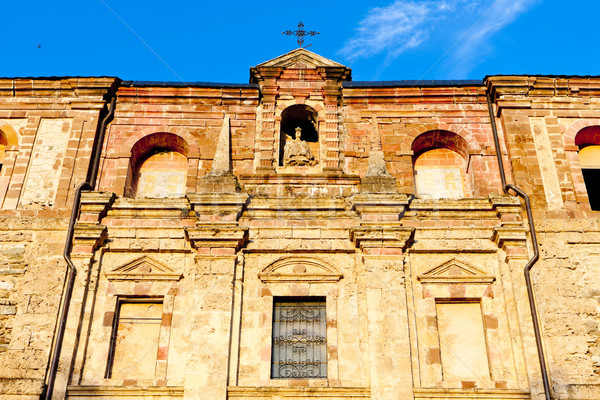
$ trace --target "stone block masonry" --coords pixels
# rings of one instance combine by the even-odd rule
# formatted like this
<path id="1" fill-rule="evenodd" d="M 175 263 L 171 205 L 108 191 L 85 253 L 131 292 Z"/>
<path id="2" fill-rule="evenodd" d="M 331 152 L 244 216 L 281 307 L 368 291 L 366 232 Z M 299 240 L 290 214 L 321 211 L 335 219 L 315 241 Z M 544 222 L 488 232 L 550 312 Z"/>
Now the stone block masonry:
<path id="1" fill-rule="evenodd" d="M 38 400 L 48 380 L 48 366 L 64 294 L 66 265 L 62 255 L 76 185 L 85 180 L 95 136 L 114 86 L 117 105 L 102 145 L 97 186 L 83 193 L 70 255 L 77 269 L 52 399 L 313 399 L 545 399 L 523 271 L 532 251 L 524 205 L 502 190 L 486 94 L 491 94 L 507 181 L 522 188 L 531 196 L 541 255 L 532 272 L 553 399 L 588 400 L 600 398 L 600 330 L 598 326 L 600 290 L 600 211 L 593 209 L 579 159 L 580 149 L 598 145 L 600 77 L 491 76 L 483 82 L 351 82 L 351 69 L 302 48 L 251 68 L 251 84 L 232 85 L 122 82 L 109 78 L 0 79 L 0 314 L 0 399 Z M 280 159 L 287 139 L 281 126 L 311 130 L 307 145 L 316 158 L 312 165 L 285 165 Z"/>

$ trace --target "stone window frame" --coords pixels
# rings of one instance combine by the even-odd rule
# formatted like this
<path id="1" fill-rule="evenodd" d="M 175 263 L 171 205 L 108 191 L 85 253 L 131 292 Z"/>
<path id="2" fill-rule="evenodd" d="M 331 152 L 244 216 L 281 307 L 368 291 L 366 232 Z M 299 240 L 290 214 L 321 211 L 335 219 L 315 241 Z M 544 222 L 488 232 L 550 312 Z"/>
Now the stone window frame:
<path id="1" fill-rule="evenodd" d="M 175 301 L 178 291 L 181 274 L 174 273 L 170 268 L 148 257 L 144 256 L 104 274 L 109 290 L 104 303 L 104 323 L 98 340 L 104 344 L 99 354 L 105 354 L 106 358 L 103 379 L 103 385 L 154 386 L 166 386 L 167 382 L 168 357 L 170 343 L 172 319 Z M 154 379 L 138 379 L 134 377 L 130 379 L 107 378 L 109 362 L 108 357 L 111 351 L 113 330 L 120 301 L 143 301 L 145 300 L 150 302 L 161 300 L 163 305 L 162 316 L 159 338 L 157 359 Z M 161 267 L 171 273 L 155 270 L 151 273 L 142 276 L 133 270 L 126 274 L 118 272 L 130 266 L 135 266 L 145 261 L 150 262 L 155 267 Z"/>
<path id="2" fill-rule="evenodd" d="M 303 297 L 293 296 L 287 297 L 273 296 L 273 306 L 275 311 L 277 308 L 277 304 L 286 303 L 293 303 L 298 304 L 302 303 L 309 304 L 313 303 L 318 307 L 324 303 L 325 313 L 325 321 L 321 322 L 325 325 L 325 344 L 327 344 L 327 331 L 326 333 L 327 317 L 326 307 L 327 305 L 326 298 L 315 296 L 301 296 Z M 300 376 L 298 377 L 273 376 L 273 368 L 275 361 L 273 354 L 273 344 L 271 347 L 271 379 L 294 379 L 292 380 L 307 379 Z M 271 335 L 274 343 L 276 319 L 272 319 L 272 333 Z M 327 369 L 324 376 L 317 377 L 309 379 L 327 379 Z M 328 363 L 327 348 L 325 348 L 325 361 L 326 368 Z M 323 362 L 322 358 L 316 357 L 310 361 L 316 361 Z M 313 310 L 316 308 L 313 305 Z M 281 331 L 281 325 L 280 327 L 280 333 Z"/>
<path id="3" fill-rule="evenodd" d="M 262 304 L 266 312 L 259 348 L 268 348 L 269 357 L 260 357 L 259 378 L 261 382 L 268 382 L 268 386 L 277 387 L 302 386 L 310 387 L 339 386 L 339 367 L 337 355 L 338 343 L 337 321 L 338 317 L 337 312 L 339 296 L 339 281 L 344 277 L 337 269 L 326 263 L 315 258 L 298 256 L 279 259 L 260 271 L 258 277 L 263 283 L 263 292 L 269 293 L 263 299 Z M 326 308 L 327 364 L 327 378 L 307 379 L 284 379 L 271 377 L 272 343 L 272 326 L 275 297 L 319 297 L 325 300 Z M 308 272 L 316 270 L 322 273 L 313 273 L 305 276 L 300 273 L 294 273 L 293 265 L 308 265 Z"/>
<path id="4" fill-rule="evenodd" d="M 425 372 L 423 376 L 431 376 L 429 380 L 422 378 L 422 387 L 471 388 L 483 389 L 498 388 L 505 388 L 506 382 L 502 379 L 505 375 L 502 363 L 495 362 L 491 356 L 501 344 L 501 336 L 511 337 L 509 333 L 504 326 L 499 329 L 496 313 L 497 302 L 494 298 L 493 292 L 495 277 L 484 274 L 479 270 L 457 260 L 453 259 L 417 277 L 421 287 L 422 293 L 419 309 L 423 311 L 427 325 L 426 329 L 418 329 L 420 368 Z M 437 303 L 479 303 L 482 311 L 483 328 L 487 350 L 488 365 L 490 374 L 489 379 L 470 381 L 453 381 L 444 379 L 443 368 L 441 363 L 440 334 L 438 329 L 437 308 Z M 472 276 L 454 277 L 436 273 L 445 267 L 457 265 L 476 273 Z"/>
<path id="5" fill-rule="evenodd" d="M 159 330 L 159 334 L 157 346 L 157 360 L 154 367 L 155 373 L 155 379 L 158 368 L 158 354 L 161 342 L 161 337 L 163 334 L 163 325 L 162 320 L 164 320 L 164 297 L 131 297 L 119 296 L 117 299 L 114 315 L 108 357 L 106 365 L 105 379 L 112 379 L 115 352 L 117 344 L 116 341 L 118 331 L 118 327 L 120 319 L 121 307 L 124 304 L 129 304 L 133 303 L 140 304 L 161 304 L 162 314 L 161 327 Z"/>

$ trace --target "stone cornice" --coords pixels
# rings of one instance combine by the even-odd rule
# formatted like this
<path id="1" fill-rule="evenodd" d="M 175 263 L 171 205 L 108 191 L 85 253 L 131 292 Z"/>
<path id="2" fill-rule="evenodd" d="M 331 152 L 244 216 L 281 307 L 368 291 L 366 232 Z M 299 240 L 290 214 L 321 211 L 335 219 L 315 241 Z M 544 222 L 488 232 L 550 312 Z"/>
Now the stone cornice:
<path id="1" fill-rule="evenodd" d="M 414 236 L 415 228 L 403 226 L 388 226 L 375 225 L 371 226 L 365 226 L 355 227 L 350 229 L 350 240 L 354 243 L 356 247 L 361 249 L 370 248 L 393 248 L 405 250 L 410 244 Z"/>
<path id="2" fill-rule="evenodd" d="M 237 251 L 247 242 L 249 228 L 231 225 L 229 226 L 210 225 L 191 227 L 185 229 L 187 237 L 194 248 L 233 248 Z"/>

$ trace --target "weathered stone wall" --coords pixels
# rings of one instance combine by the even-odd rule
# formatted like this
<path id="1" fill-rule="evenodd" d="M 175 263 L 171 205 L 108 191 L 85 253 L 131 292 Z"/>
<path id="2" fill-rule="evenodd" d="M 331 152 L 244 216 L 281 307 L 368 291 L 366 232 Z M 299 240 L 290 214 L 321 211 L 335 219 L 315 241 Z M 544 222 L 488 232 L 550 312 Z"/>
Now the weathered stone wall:
<path id="1" fill-rule="evenodd" d="M 491 77 L 489 84 L 496 98 L 500 127 L 504 132 L 509 159 L 515 183 L 531 196 L 540 247 L 540 259 L 533 269 L 532 273 L 543 332 L 548 365 L 556 396 L 562 399 L 591 399 L 600 397 L 600 373 L 597 362 L 600 358 L 598 323 L 598 295 L 595 290 L 600 278 L 597 272 L 600 259 L 598 248 L 598 211 L 591 211 L 577 155 L 579 149 L 574 142 L 576 134 L 585 127 L 598 125 L 598 88 L 596 80 L 581 78 L 564 79 L 548 77 Z"/>
<path id="2" fill-rule="evenodd" d="M 85 178 L 101 109 L 105 107 L 104 97 L 115 80 L 111 78 L 66 78 L 57 80 L 0 79 L 0 130 L 8 139 L 0 172 L 0 395 L 4 399 L 38 399 L 43 387 L 64 284 L 66 265 L 62 256 L 74 190 Z"/>

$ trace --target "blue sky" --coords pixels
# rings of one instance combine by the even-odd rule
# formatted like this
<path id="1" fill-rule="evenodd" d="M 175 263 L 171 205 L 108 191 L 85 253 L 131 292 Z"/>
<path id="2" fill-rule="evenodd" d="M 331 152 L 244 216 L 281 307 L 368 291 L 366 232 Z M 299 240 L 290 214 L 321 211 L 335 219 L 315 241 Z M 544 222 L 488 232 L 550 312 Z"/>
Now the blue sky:
<path id="1" fill-rule="evenodd" d="M 95 0 L 63 1 L 31 0 L 27 2 L 5 0 L 3 5 L 0 76 L 117 76 L 125 80 L 198 81 L 243 83 L 248 81 L 250 67 L 297 48 L 296 39 L 280 34 L 285 30 L 293 30 L 301 20 L 306 29 L 320 31 L 320 35 L 307 39 L 308 49 L 352 68 L 354 80 L 445 79 L 482 79 L 485 75 L 512 74 L 600 75 L 600 40 L 597 18 L 600 13 L 600 2 L 588 0 L 448 0 L 408 1 L 404 0 L 289 2 L 213 1 Z"/>

